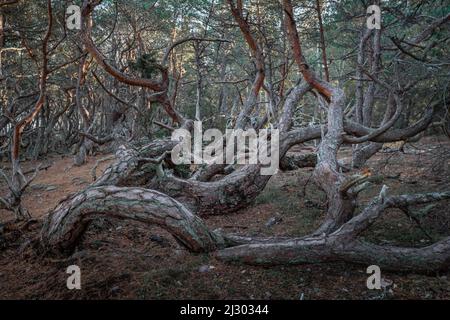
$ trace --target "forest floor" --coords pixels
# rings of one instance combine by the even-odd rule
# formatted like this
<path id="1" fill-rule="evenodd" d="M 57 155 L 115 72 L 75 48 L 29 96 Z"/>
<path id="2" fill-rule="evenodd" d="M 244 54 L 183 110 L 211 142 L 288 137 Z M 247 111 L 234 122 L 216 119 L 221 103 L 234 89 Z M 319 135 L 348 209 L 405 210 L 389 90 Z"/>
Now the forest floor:
<path id="1" fill-rule="evenodd" d="M 24 226 L 11 223 L 12 215 L 0 210 L 0 228 L 3 224 L 3 236 L 0 229 L 0 299 L 247 299 L 450 299 L 450 273 L 414 274 L 383 272 L 382 277 L 393 282 L 392 290 L 373 291 L 366 288 L 367 266 L 340 263 L 283 267 L 260 267 L 223 263 L 211 255 L 202 254 L 194 255 L 181 248 L 166 232 L 156 227 L 127 222 L 99 221 L 91 224 L 73 256 L 64 260 L 39 256 L 30 244 L 38 236 L 43 217 L 64 197 L 85 187 L 92 181 L 91 170 L 96 160 L 105 156 L 92 157 L 84 167 L 72 167 L 72 158 L 57 156 L 43 161 L 52 164 L 50 168 L 40 173 L 24 197 L 24 204 L 37 221 Z M 204 218 L 211 228 L 222 228 L 231 233 L 273 236 L 301 236 L 313 231 L 322 221 L 326 207 L 324 195 L 311 180 L 312 169 L 302 169 L 297 171 L 281 173 L 273 177 L 264 191 L 257 199 L 253 207 L 232 215 Z M 379 179 L 359 197 L 362 206 L 378 193 L 383 184 L 389 185 L 391 194 L 413 193 L 450 190 L 450 140 L 443 138 L 427 138 L 418 143 L 408 144 L 405 149 L 406 153 L 396 152 L 380 153 L 369 162 L 368 166 Z M 426 207 L 428 214 L 421 218 L 419 225 L 397 210 L 388 211 L 363 237 L 369 240 L 383 244 L 409 246 L 423 246 L 450 235 L 450 218 L 449 201 Z M 67 267 L 74 264 L 81 268 L 82 289 L 70 291 L 66 288 Z M 344 161 L 349 161 L 350 149 L 345 147 L 341 155 Z M 25 162 L 24 168 L 33 168 L 36 162 Z M 98 175 L 107 165 L 106 161 L 98 168 Z M 3 183 L 0 187 L 1 195 L 7 192 Z M 279 222 L 269 227 L 268 220 Z"/>

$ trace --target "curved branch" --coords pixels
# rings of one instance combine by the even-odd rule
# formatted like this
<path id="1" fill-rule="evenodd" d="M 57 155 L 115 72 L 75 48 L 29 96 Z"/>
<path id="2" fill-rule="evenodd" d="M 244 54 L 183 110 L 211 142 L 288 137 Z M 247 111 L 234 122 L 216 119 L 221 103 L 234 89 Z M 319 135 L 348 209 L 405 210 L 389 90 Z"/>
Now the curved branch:
<path id="1" fill-rule="evenodd" d="M 437 102 L 431 105 L 426 109 L 423 117 L 413 125 L 409 127 L 402 129 L 398 129 L 390 130 L 374 138 L 370 139 L 370 141 L 383 143 L 394 142 L 408 139 L 415 136 L 428 128 L 432 121 L 435 114 L 437 110 L 437 106 L 441 103 Z M 345 131 L 350 134 L 357 136 L 362 136 L 369 135 L 376 130 L 369 128 L 350 120 L 345 120 L 344 125 Z"/>
<path id="2" fill-rule="evenodd" d="M 164 55 L 164 57 L 162 61 L 162 66 L 166 66 L 170 55 L 173 50 L 178 46 L 190 41 L 205 42 L 225 42 L 230 43 L 231 41 L 226 39 L 214 38 L 193 37 L 188 37 L 179 40 L 170 45 L 167 49 Z"/>
<path id="3" fill-rule="evenodd" d="M 167 88 L 167 83 L 156 81 L 149 79 L 128 76 L 110 64 L 100 51 L 98 49 L 91 38 L 92 24 L 92 18 L 91 16 L 94 9 L 102 1 L 93 1 L 85 0 L 82 9 L 82 28 L 80 34 L 87 51 L 88 51 L 99 65 L 115 78 L 124 83 L 134 86 L 138 86 L 148 88 L 154 91 L 165 91 Z"/>
<path id="4" fill-rule="evenodd" d="M 374 130 L 367 135 L 362 137 L 354 138 L 356 137 L 347 137 L 349 136 L 344 137 L 345 142 L 353 144 L 357 144 L 362 143 L 369 141 L 372 141 L 390 129 L 396 122 L 399 118 L 403 110 L 403 106 L 398 96 L 396 94 L 395 97 L 397 107 L 395 113 L 390 120 L 385 122 L 382 126 Z"/>
<path id="5" fill-rule="evenodd" d="M 175 110 L 174 110 L 167 95 L 167 91 L 169 86 L 169 80 L 167 68 L 161 66 L 159 69 L 162 77 L 161 81 L 154 81 L 154 80 L 137 77 L 132 77 L 125 74 L 110 64 L 96 46 L 91 38 L 92 24 L 92 12 L 97 5 L 101 3 L 101 0 L 84 0 L 82 10 L 82 28 L 80 32 L 80 35 L 86 49 L 103 69 L 115 78 L 121 82 L 133 86 L 137 86 L 147 88 L 157 92 L 155 100 L 161 103 L 170 117 L 176 122 L 180 124 L 185 124 L 185 119 Z"/>
<path id="6" fill-rule="evenodd" d="M 344 236 L 351 238 L 355 238 L 370 227 L 382 214 L 387 208 L 405 208 L 412 205 L 424 204 L 450 199 L 450 192 L 437 192 L 433 193 L 419 194 L 394 196 L 383 199 L 382 195 L 376 198 L 364 209 L 362 213 L 352 219 L 336 232 Z"/>
<path id="7" fill-rule="evenodd" d="M 15 4 L 19 2 L 19 0 L 1 0 L 0 3 L 0 7 L 10 5 Z"/>
<path id="8" fill-rule="evenodd" d="M 13 161 L 19 161 L 20 144 L 22 133 L 26 126 L 30 124 L 41 110 L 44 105 L 46 96 L 47 78 L 49 73 L 48 66 L 48 44 L 52 33 L 53 21 L 53 16 L 51 0 L 47 0 L 47 10 L 48 20 L 46 33 L 42 42 L 42 65 L 40 75 L 39 88 L 40 90 L 39 97 L 32 110 L 26 117 L 16 124 L 14 128 L 13 140 L 12 147 L 12 153 Z"/>
<path id="9" fill-rule="evenodd" d="M 260 91 L 263 86 L 265 77 L 265 67 L 263 51 L 260 45 L 251 34 L 250 26 L 247 20 L 243 18 L 242 0 L 237 0 L 236 7 L 233 0 L 227 0 L 230 7 L 231 12 L 241 31 L 252 53 L 256 67 L 256 75 L 252 85 L 252 88 L 245 104 L 244 108 L 237 118 L 235 126 L 237 128 L 244 128 L 248 121 L 249 116 L 257 103 L 257 98 Z"/>
<path id="10" fill-rule="evenodd" d="M 292 4 L 290 0 L 282 0 L 283 9 L 285 14 L 285 23 L 287 27 L 289 39 L 293 50 L 294 58 L 305 80 L 309 83 L 321 94 L 329 101 L 331 100 L 332 90 L 329 85 L 318 79 L 307 63 L 304 57 L 300 41 L 294 16 Z"/>
<path id="11" fill-rule="evenodd" d="M 81 131 L 77 132 L 82 136 L 90 140 L 99 145 L 103 145 L 108 143 L 114 141 L 114 139 L 113 135 L 110 135 L 106 137 L 100 138 L 98 138 L 90 134 Z"/>

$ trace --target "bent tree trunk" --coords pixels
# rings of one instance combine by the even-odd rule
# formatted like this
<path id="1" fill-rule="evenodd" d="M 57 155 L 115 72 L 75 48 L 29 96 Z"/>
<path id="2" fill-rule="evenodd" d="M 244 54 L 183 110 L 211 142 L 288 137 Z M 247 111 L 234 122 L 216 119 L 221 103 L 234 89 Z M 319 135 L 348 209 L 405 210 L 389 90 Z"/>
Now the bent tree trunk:
<path id="1" fill-rule="evenodd" d="M 406 248 L 376 245 L 360 241 L 353 241 L 349 243 L 342 243 L 339 235 L 322 236 L 310 237 L 299 239 L 293 239 L 277 242 L 246 245 L 226 249 L 218 252 L 218 258 L 228 262 L 237 262 L 256 265 L 264 265 L 268 266 L 281 265 L 315 264 L 319 263 L 346 262 L 367 265 L 377 265 L 384 270 L 417 272 L 446 271 L 450 266 L 450 237 L 430 246 L 422 248 Z"/>
<path id="2" fill-rule="evenodd" d="M 339 149 L 343 142 L 343 134 L 344 130 L 343 119 L 343 107 L 345 97 L 343 91 L 339 89 L 331 88 L 329 90 L 333 93 L 328 111 L 328 131 L 323 138 L 318 151 L 318 163 L 314 172 L 314 176 L 318 184 L 326 192 L 328 203 L 327 217 L 325 221 L 317 231 L 318 234 L 324 233 L 328 234 L 334 231 L 351 218 L 352 218 L 355 206 L 355 196 L 345 190 L 340 190 L 345 180 L 345 175 L 341 173 L 337 155 Z"/>
<path id="3" fill-rule="evenodd" d="M 147 224 L 154 224 L 168 231 L 181 244 L 192 252 L 206 252 L 215 250 L 223 246 L 223 238 L 217 233 L 210 231 L 199 217 L 194 215 L 179 202 L 159 192 L 151 190 L 138 188 L 123 188 L 108 186 L 110 187 L 98 187 L 90 188 L 65 200 L 52 212 L 47 217 L 41 233 L 41 243 L 45 250 L 56 252 L 71 251 L 92 220 L 99 218 L 127 219 L 141 222 Z"/>
<path id="4" fill-rule="evenodd" d="M 121 147 L 115 156 L 119 159 L 104 171 L 104 173 L 92 186 L 100 186 L 113 185 L 122 187 L 127 186 L 141 186 L 160 191 L 181 202 L 199 215 L 222 214 L 231 213 L 244 208 L 251 204 L 264 188 L 271 177 L 260 175 L 261 165 L 246 165 L 217 181 L 203 181 L 192 179 L 185 180 L 169 174 L 154 180 L 156 171 L 146 172 L 143 168 L 149 158 L 156 158 L 167 152 L 171 151 L 178 142 L 167 140 L 160 140 L 152 143 L 138 150 L 134 150 Z M 295 145 L 319 138 L 321 133 L 320 127 L 308 127 L 287 132 L 290 127 L 294 108 L 310 88 L 306 85 L 299 85 L 292 90 L 285 102 L 285 110 L 280 122 L 280 126 L 282 134 L 280 138 L 280 156 L 282 160 L 290 148 Z M 302 165 L 303 159 L 298 159 L 296 165 L 303 166 L 315 162 L 315 156 L 308 156 Z M 211 167 L 222 167 L 220 165 Z"/>
<path id="5" fill-rule="evenodd" d="M 375 264 L 386 270 L 423 272 L 446 270 L 450 267 L 450 237 L 425 248 L 405 248 L 389 246 L 381 246 L 361 241 L 357 238 L 376 221 L 386 209 L 396 207 L 401 208 L 412 205 L 424 204 L 436 201 L 450 199 L 450 192 L 386 197 L 381 195 L 373 200 L 362 212 L 331 234 L 312 235 L 302 238 L 286 239 L 266 239 L 225 235 L 217 231 L 210 231 L 201 219 L 192 213 L 179 202 L 157 191 L 139 188 L 110 187 L 92 187 L 82 193 L 74 195 L 64 201 L 52 212 L 47 217 L 41 233 L 41 246 L 49 253 L 71 252 L 91 221 L 101 218 L 126 219 L 159 226 L 171 233 L 178 242 L 192 252 L 209 252 L 218 251 L 217 255 L 219 259 L 258 265 L 303 264 L 343 261 L 368 265 Z"/>
<path id="6" fill-rule="evenodd" d="M 241 262 L 257 265 L 287 265 L 334 262 L 343 261 L 367 265 L 377 265 L 386 270 L 421 272 L 426 272 L 442 270 L 448 270 L 450 266 L 450 236 L 430 246 L 421 248 L 406 248 L 390 246 L 381 246 L 362 241 L 357 238 L 361 233 L 369 228 L 386 209 L 396 207 L 400 208 L 410 205 L 424 204 L 435 201 L 450 199 L 450 192 L 399 196 L 390 197 L 385 199 L 381 196 L 376 198 L 364 209 L 362 213 L 349 221 L 336 231 L 330 234 L 313 235 L 302 238 L 290 239 L 246 239 L 247 244 L 225 249 L 218 252 L 217 257 L 225 261 Z"/>
<path id="7" fill-rule="evenodd" d="M 189 208 L 199 215 L 212 215 L 225 214 L 235 212 L 246 207 L 252 203 L 265 187 L 272 176 L 265 176 L 260 174 L 261 165 L 246 165 L 217 181 L 207 182 L 192 180 L 185 180 L 170 175 L 159 179 L 150 185 L 150 189 L 155 189 L 165 193 L 172 197 L 189 206 Z M 283 158 L 292 146 L 298 144 L 315 139 L 320 138 L 320 128 L 308 127 L 289 132 L 280 136 L 280 157 Z"/>

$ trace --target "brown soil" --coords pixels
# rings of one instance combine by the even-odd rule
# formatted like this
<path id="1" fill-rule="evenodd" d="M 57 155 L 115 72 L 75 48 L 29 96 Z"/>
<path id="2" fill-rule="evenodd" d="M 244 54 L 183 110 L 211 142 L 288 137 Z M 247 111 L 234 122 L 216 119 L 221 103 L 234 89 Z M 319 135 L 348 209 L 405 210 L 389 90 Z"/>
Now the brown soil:
<path id="1" fill-rule="evenodd" d="M 383 277 L 394 282 L 393 292 L 367 290 L 366 266 L 351 265 L 343 263 L 270 268 L 222 263 L 212 255 L 193 255 L 177 245 L 167 233 L 156 227 L 124 222 L 97 221 L 91 224 L 73 256 L 68 258 L 54 258 L 39 255 L 33 248 L 33 241 L 38 237 L 42 217 L 68 194 L 83 189 L 91 180 L 90 171 L 95 162 L 94 157 L 83 167 L 72 167 L 72 158 L 51 158 L 52 167 L 40 173 L 34 184 L 57 187 L 52 191 L 36 187 L 29 190 L 24 199 L 25 205 L 38 221 L 29 225 L 5 224 L 4 239 L 0 238 L 0 298 L 63 299 L 296 299 L 306 299 L 450 299 L 450 273 L 422 275 L 418 274 L 383 273 Z M 251 235 L 303 235 L 315 229 L 320 223 L 326 207 L 324 195 L 310 180 L 312 169 L 303 169 L 298 171 L 281 173 L 272 179 L 253 207 L 233 215 L 210 217 L 205 221 L 212 228 L 222 228 L 230 232 Z M 382 184 L 388 184 L 392 194 L 445 190 L 450 188 L 450 143 L 446 140 L 434 138 L 407 146 L 406 153 L 381 153 L 369 162 L 369 167 L 380 180 L 359 197 L 362 205 L 379 192 Z M 427 209 L 428 214 L 421 219 L 421 227 L 396 210 L 388 211 L 364 236 L 372 241 L 394 245 L 422 246 L 450 235 L 450 223 L 449 202 L 443 202 Z M 66 267 L 77 264 L 82 271 L 82 290 L 69 291 L 66 287 Z M 267 220 L 277 215 L 283 220 L 272 227 L 266 227 Z M 10 221 L 13 216 L 0 210 L 0 222 Z M 348 160 L 350 154 L 348 148 L 342 152 L 342 158 Z M 201 272 L 202 266 L 212 266 L 209 271 Z M 27 163 L 25 167 L 33 167 L 34 163 Z M 98 170 L 105 168 L 106 162 Z"/>
<path id="2" fill-rule="evenodd" d="M 85 165 L 80 167 L 74 166 L 72 157 L 53 156 L 43 161 L 29 161 L 22 164 L 23 172 L 33 171 L 40 163 L 44 167 L 51 165 L 49 168 L 41 171 L 26 192 L 23 198 L 23 204 L 34 218 L 40 218 L 57 205 L 61 199 L 72 193 L 82 190 L 93 181 L 91 173 L 92 168 L 95 166 L 97 160 L 107 157 L 104 155 L 95 157 L 88 157 Z M 13 215 L 4 210 L 0 210 L 0 221 L 4 221 L 13 219 Z M 99 176 L 103 170 L 113 161 L 106 161 L 100 163 L 97 169 L 97 176 Z M 7 193 L 7 186 L 2 183 L 0 186 L 0 194 L 3 195 Z M 10 164 L 2 164 L 2 167 L 8 168 Z M 27 175 L 31 176 L 34 172 Z"/>

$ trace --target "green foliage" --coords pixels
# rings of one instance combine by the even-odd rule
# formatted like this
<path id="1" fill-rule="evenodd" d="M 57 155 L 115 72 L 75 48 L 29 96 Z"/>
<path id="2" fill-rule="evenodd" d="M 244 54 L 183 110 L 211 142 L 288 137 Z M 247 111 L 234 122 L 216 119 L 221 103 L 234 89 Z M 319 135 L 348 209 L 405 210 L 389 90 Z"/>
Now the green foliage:
<path id="1" fill-rule="evenodd" d="M 135 61 L 130 64 L 131 68 L 136 71 L 140 72 L 141 76 L 141 77 L 145 78 L 150 79 L 158 73 L 159 68 L 159 64 L 158 64 L 154 54 L 150 53 L 148 53 L 141 56 Z"/>

